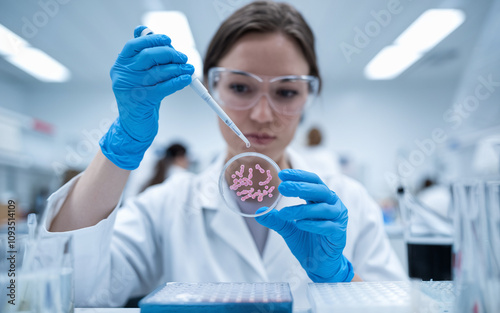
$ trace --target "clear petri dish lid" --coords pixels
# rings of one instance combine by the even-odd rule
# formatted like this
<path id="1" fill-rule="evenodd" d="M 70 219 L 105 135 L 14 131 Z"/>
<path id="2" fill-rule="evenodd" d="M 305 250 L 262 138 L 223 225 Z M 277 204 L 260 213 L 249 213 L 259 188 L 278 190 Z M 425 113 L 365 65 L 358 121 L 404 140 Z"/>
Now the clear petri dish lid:
<path id="1" fill-rule="evenodd" d="M 263 215 L 275 208 L 282 196 L 279 192 L 278 187 L 281 182 L 278 176 L 280 168 L 272 159 L 265 155 L 254 152 L 246 152 L 235 156 L 228 161 L 224 166 L 219 177 L 219 191 L 227 206 L 231 210 L 236 213 L 246 217 L 254 217 Z M 257 213 L 255 212 L 262 207 L 268 207 L 268 209 L 262 212 Z"/>

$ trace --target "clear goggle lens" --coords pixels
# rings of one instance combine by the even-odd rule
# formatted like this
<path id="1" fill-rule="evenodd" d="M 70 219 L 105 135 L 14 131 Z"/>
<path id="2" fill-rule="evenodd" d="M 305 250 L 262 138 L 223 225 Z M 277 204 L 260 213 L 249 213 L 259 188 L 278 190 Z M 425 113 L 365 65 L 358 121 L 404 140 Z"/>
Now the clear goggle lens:
<path id="1" fill-rule="evenodd" d="M 301 75 L 295 75 L 275 77 L 259 76 L 249 73 L 243 71 L 231 70 L 223 68 L 212 68 L 209 72 L 209 88 L 212 95 L 219 104 L 232 109 L 239 110 L 246 110 L 251 108 L 257 104 L 262 97 L 266 97 L 273 110 L 280 114 L 289 115 L 296 115 L 301 114 L 306 107 L 311 104 L 318 91 L 318 78 L 313 76 Z"/>

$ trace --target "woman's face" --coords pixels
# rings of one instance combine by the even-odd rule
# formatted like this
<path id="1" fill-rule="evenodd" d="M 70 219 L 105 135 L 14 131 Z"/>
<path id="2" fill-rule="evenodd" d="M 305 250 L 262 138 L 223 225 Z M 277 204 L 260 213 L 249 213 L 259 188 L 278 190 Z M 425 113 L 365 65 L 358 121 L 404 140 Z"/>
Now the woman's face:
<path id="1" fill-rule="evenodd" d="M 254 107 L 244 110 L 235 110 L 224 106 L 225 111 L 250 142 L 252 147 L 247 148 L 241 139 L 227 126 L 219 118 L 219 126 L 223 136 L 228 145 L 228 158 L 240 153 L 252 151 L 258 152 L 269 156 L 282 168 L 290 167 L 285 157 L 284 151 L 293 138 L 300 119 L 301 114 L 292 116 L 280 114 L 274 111 L 268 101 L 267 97 L 262 96 Z M 237 41 L 225 57 L 221 59 L 217 66 L 226 68 L 239 70 L 263 76 L 309 75 L 309 67 L 298 45 L 287 37 L 280 33 L 269 33 L 263 34 L 251 33 L 244 36 Z"/>

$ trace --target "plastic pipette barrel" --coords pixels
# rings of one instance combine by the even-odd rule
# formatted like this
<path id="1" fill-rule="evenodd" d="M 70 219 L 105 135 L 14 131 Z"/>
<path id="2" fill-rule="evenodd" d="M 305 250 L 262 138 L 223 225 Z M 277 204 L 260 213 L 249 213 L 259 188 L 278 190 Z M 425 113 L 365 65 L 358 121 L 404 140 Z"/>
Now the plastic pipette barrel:
<path id="1" fill-rule="evenodd" d="M 229 117 L 211 96 L 200 80 L 193 75 L 192 80 L 190 87 L 202 98 L 231 130 L 245 143 L 247 148 L 250 147 L 250 143 L 246 137 L 243 134 Z M 135 28 L 134 35 L 135 38 L 142 36 L 153 34 L 153 32 L 146 26 Z"/>
<path id="2" fill-rule="evenodd" d="M 246 147 L 250 147 L 250 143 L 248 140 L 229 117 L 215 101 L 210 95 L 207 89 L 203 85 L 199 79 L 194 76 L 190 85 L 199 96 L 204 100 L 229 128 L 231 128 L 236 135 L 246 143 Z"/>

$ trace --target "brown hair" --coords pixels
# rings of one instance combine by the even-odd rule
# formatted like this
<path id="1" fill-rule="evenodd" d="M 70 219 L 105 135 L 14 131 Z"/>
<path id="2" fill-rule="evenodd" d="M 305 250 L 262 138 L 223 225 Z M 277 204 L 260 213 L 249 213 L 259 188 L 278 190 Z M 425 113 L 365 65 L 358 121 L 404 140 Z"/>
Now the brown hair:
<path id="1" fill-rule="evenodd" d="M 149 181 L 144 185 L 141 191 L 143 191 L 149 187 L 158 184 L 162 183 L 166 178 L 166 173 L 167 171 L 173 163 L 176 158 L 183 157 L 187 155 L 187 150 L 185 146 L 179 143 L 174 143 L 165 150 L 165 154 L 163 158 L 158 161 L 155 167 L 155 171 L 153 175 Z"/>
<path id="2" fill-rule="evenodd" d="M 318 128 L 314 127 L 308 132 L 308 146 L 310 146 L 312 147 L 320 145 L 320 144 L 322 140 L 322 136 L 321 132 Z"/>
<path id="3" fill-rule="evenodd" d="M 225 56 L 236 42 L 244 35 L 251 32 L 261 33 L 280 32 L 288 36 L 298 44 L 310 68 L 309 74 L 318 77 L 319 81 L 319 86 L 321 89 L 321 79 L 318 68 L 315 47 L 315 41 L 314 36 L 309 26 L 302 16 L 295 8 L 288 4 L 269 1 L 255 1 L 237 10 L 223 22 L 214 36 L 207 50 L 204 63 L 204 77 L 207 77 L 209 69 L 216 66 L 221 59 Z"/>

